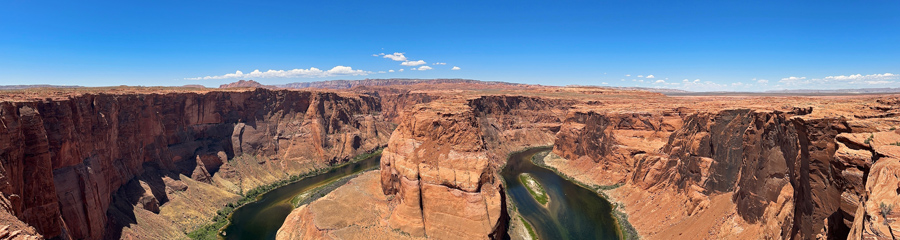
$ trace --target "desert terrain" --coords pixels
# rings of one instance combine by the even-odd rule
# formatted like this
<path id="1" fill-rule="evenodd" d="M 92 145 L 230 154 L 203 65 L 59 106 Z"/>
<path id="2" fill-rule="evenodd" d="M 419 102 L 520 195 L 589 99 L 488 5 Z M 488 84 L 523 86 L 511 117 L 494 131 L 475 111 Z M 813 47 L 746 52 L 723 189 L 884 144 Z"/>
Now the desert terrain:
<path id="1" fill-rule="evenodd" d="M 900 233 L 900 129 L 900 95 L 752 95 L 670 96 L 649 91 L 580 86 L 564 87 L 454 80 L 412 82 L 393 79 L 299 85 L 299 89 L 243 81 L 218 88 L 36 88 L 0 91 L 0 236 L 15 239 L 42 238 L 81 239 L 186 239 L 215 221 L 223 209 L 230 208 L 250 191 L 287 179 L 344 163 L 358 155 L 384 148 L 379 169 L 361 174 L 324 196 L 292 211 L 277 234 L 277 239 L 520 239 L 529 237 L 499 175 L 510 154 L 534 147 L 553 148 L 541 161 L 544 166 L 612 201 L 621 238 L 672 239 L 889 239 Z"/>

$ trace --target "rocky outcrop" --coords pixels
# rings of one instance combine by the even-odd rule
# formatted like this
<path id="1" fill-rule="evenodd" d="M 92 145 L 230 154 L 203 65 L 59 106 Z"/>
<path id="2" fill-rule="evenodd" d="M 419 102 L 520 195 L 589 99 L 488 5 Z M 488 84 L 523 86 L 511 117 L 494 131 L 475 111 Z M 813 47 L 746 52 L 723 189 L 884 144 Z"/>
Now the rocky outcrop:
<path id="1" fill-rule="evenodd" d="M 388 121 L 399 123 L 401 113 L 417 104 L 428 103 L 440 98 L 439 96 L 435 96 L 419 92 L 413 92 L 406 90 L 387 88 L 357 88 L 358 91 L 366 94 L 372 95 L 381 99 L 382 115 Z"/>
<path id="2" fill-rule="evenodd" d="M 185 189 L 184 183 L 177 183 L 178 175 L 188 176 L 195 180 L 220 187 L 241 182 L 241 177 L 227 161 L 235 156 L 252 155 L 280 161 L 281 168 L 294 169 L 295 161 L 322 161 L 333 164 L 386 143 L 390 126 L 376 115 L 381 109 L 377 98 L 321 92 L 273 91 L 260 89 L 252 91 L 217 91 L 201 93 L 139 94 L 86 94 L 64 100 L 29 102 L 0 102 L 0 192 L 9 199 L 12 211 L 16 217 L 33 226 L 44 236 L 80 239 L 98 239 L 110 234 L 108 228 L 134 221 L 106 215 L 115 192 L 123 187 L 131 205 L 154 212 L 168 201 L 167 193 Z"/>
<path id="3" fill-rule="evenodd" d="M 390 226 L 414 236 L 424 236 L 441 239 L 467 239 L 488 238 L 496 228 L 503 212 L 501 201 L 501 183 L 496 178 L 496 167 L 489 158 L 478 122 L 473 111 L 468 106 L 431 104 L 415 109 L 413 114 L 407 116 L 393 133 L 390 141 L 382 156 L 381 166 L 382 186 L 385 195 L 397 194 L 398 205 L 390 217 Z"/>
<path id="4" fill-rule="evenodd" d="M 848 134 L 853 131 L 847 120 L 840 118 L 809 118 L 801 115 L 809 114 L 813 110 L 806 108 L 790 112 L 764 112 L 752 110 L 726 110 L 715 112 L 701 112 L 684 116 L 681 121 L 674 121 L 663 114 L 652 114 L 623 121 L 622 113 L 571 112 L 556 139 L 553 152 L 570 160 L 555 167 L 578 178 L 588 174 L 587 182 L 605 184 L 623 183 L 629 185 L 625 189 L 648 191 L 660 197 L 658 201 L 685 201 L 684 216 L 679 218 L 688 219 L 703 212 L 712 205 L 714 196 L 729 195 L 736 213 L 747 226 L 757 225 L 770 238 L 827 238 L 847 236 L 864 205 L 874 205 L 863 200 L 872 186 L 865 181 L 872 163 L 884 154 L 879 153 L 863 142 L 868 133 Z M 623 126 L 630 126 L 662 132 L 669 136 L 667 143 L 658 147 L 638 143 L 628 139 L 635 136 L 622 133 Z M 881 137 L 882 150 L 889 146 L 887 137 Z M 609 180 L 610 176 L 627 176 L 620 181 Z M 638 138 L 651 143 L 653 138 L 643 135 Z M 664 197 L 668 191 L 673 191 L 676 196 Z M 593 160 L 597 164 L 591 164 L 580 159 Z M 858 140 L 850 141 L 852 135 Z"/>
<path id="5" fill-rule="evenodd" d="M 330 211 L 322 208 L 329 199 L 347 199 L 340 190 L 293 212 L 280 230 L 279 239 L 301 239 L 333 236 L 340 232 L 363 232 L 384 228 L 410 236 L 443 239 L 500 239 L 506 237 L 509 220 L 504 190 L 497 174 L 508 153 L 529 146 L 541 146 L 550 144 L 561 123 L 561 117 L 573 102 L 520 96 L 484 96 L 466 100 L 442 99 L 416 105 L 402 114 L 399 123 L 382 155 L 380 175 L 381 195 L 360 208 L 384 209 L 378 199 L 390 199 L 387 205 L 392 207 L 386 214 L 382 225 L 377 224 L 362 230 L 352 230 L 348 227 L 331 227 L 322 221 L 342 222 L 366 225 L 371 222 L 352 216 L 333 217 L 341 214 L 318 214 L 315 212 Z"/>
<path id="6" fill-rule="evenodd" d="M 647 166 L 635 167 L 636 161 L 646 158 L 654 158 L 659 156 L 653 153 L 665 144 L 669 134 L 682 126 L 681 117 L 677 112 L 663 114 L 637 113 L 602 113 L 594 111 L 575 110 L 568 113 L 553 143 L 553 152 L 557 155 L 570 160 L 572 168 L 565 172 L 596 176 L 600 177 L 594 181 L 602 185 L 613 185 L 625 182 L 632 171 L 648 171 Z"/>
<path id="7" fill-rule="evenodd" d="M 900 168 L 900 130 L 891 132 L 863 133 L 845 133 L 838 136 L 837 142 L 840 147 L 835 155 L 847 169 L 842 172 L 845 176 L 854 176 L 855 190 L 842 195 L 845 202 L 840 208 L 852 216 L 847 221 L 852 221 L 848 239 L 896 239 L 900 233 L 900 222 L 896 222 L 898 218 L 896 207 L 900 205 Z"/>
<path id="8" fill-rule="evenodd" d="M 635 104 L 633 99 L 620 100 L 618 93 L 606 93 L 603 88 L 583 94 L 611 96 L 600 100 L 519 96 L 480 96 L 463 100 L 450 97 L 410 103 L 419 105 L 396 118 L 399 124 L 382 159 L 381 182 L 382 193 L 393 197 L 388 205 L 393 207 L 384 221 L 388 228 L 419 237 L 485 238 L 505 227 L 505 220 L 494 221 L 490 194 L 503 189 L 490 178 L 503 165 L 507 153 L 524 147 L 553 144 L 556 157 L 543 160 L 560 172 L 589 185 L 617 188 L 606 192 L 613 200 L 622 203 L 620 210 L 632 217 L 639 233 L 649 238 L 768 239 L 800 238 L 841 238 L 851 232 L 863 236 L 886 236 L 873 219 L 879 211 L 872 210 L 873 202 L 892 202 L 891 180 L 877 180 L 888 184 L 872 185 L 870 169 L 891 154 L 888 135 L 878 133 L 867 144 L 865 132 L 884 131 L 898 122 L 878 112 L 864 111 L 866 119 L 853 117 L 844 110 L 860 106 L 860 102 L 840 102 L 840 111 L 814 108 L 782 99 L 764 99 L 786 103 L 776 110 L 758 106 L 772 104 L 754 99 L 747 109 L 726 109 L 734 103 L 729 101 L 715 102 L 719 107 L 672 107 L 667 103 Z M 300 210 L 296 218 L 317 221 L 309 210 Z M 888 161 L 883 163 L 880 178 L 890 178 Z M 874 106 L 876 111 L 895 111 L 892 107 Z M 871 192 L 881 193 L 872 201 Z M 495 230 L 486 230 L 492 223 Z"/>

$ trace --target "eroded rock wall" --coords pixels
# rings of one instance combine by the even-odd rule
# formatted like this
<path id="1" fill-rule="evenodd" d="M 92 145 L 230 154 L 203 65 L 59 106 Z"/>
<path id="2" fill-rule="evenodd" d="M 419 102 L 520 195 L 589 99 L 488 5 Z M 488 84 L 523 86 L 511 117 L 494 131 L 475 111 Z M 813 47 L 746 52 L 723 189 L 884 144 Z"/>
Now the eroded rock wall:
<path id="1" fill-rule="evenodd" d="M 242 155 L 258 155 L 276 159 L 338 162 L 386 143 L 391 126 L 380 118 L 380 102 L 374 97 L 318 92 L 274 91 L 260 89 L 242 92 L 228 91 L 201 93 L 139 94 L 87 94 L 59 101 L 21 102 L 0 102 L 0 192 L 9 199 L 15 216 L 34 227 L 46 237 L 63 236 L 76 239 L 101 239 L 108 228 L 107 210 L 110 206 L 113 193 L 149 169 L 186 175 L 198 181 L 213 184 L 216 172 L 228 173 L 228 159 Z M 145 186 L 150 197 L 138 198 L 139 204 L 151 210 L 166 202 L 165 191 Z"/>
<path id="2" fill-rule="evenodd" d="M 505 195 L 498 173 L 510 152 L 529 146 L 547 145 L 552 142 L 554 133 L 558 131 L 562 116 L 571 103 L 538 98 L 515 96 L 485 96 L 469 100 L 464 104 L 449 102 L 437 102 L 418 106 L 407 113 L 393 134 L 381 162 L 382 187 L 386 195 L 395 194 L 399 202 L 390 219 L 390 227 L 418 236 L 442 239 L 457 239 L 502 238 L 506 233 L 509 217 L 506 212 Z"/>
<path id="3" fill-rule="evenodd" d="M 390 218 L 390 226 L 408 233 L 413 236 L 426 236 L 434 238 L 457 239 L 469 239 L 484 238 L 490 234 L 498 223 L 501 213 L 500 181 L 495 179 L 496 166 L 492 165 L 482 135 L 479 124 L 473 111 L 464 105 L 448 105 L 442 106 L 431 104 L 426 106 L 420 106 L 404 119 L 392 135 L 387 148 L 383 152 L 381 164 L 382 186 L 385 194 L 397 194 L 398 205 Z"/>
<path id="4" fill-rule="evenodd" d="M 827 118 L 811 119 L 801 116 L 811 111 L 787 112 L 765 112 L 738 109 L 677 115 L 652 114 L 623 121 L 622 113 L 570 112 L 557 137 L 553 152 L 569 160 L 561 171 L 568 174 L 594 176 L 591 182 L 606 185 L 624 183 L 645 191 L 657 193 L 672 191 L 680 197 L 659 199 L 663 201 L 685 201 L 685 220 L 710 208 L 712 196 L 730 194 L 735 213 L 746 223 L 759 226 L 760 232 L 771 238 L 841 238 L 847 235 L 860 213 L 868 211 L 870 216 L 877 212 L 864 208 L 878 205 L 865 201 L 867 193 L 874 192 L 865 179 L 872 164 L 881 154 L 864 144 L 863 140 L 851 141 L 847 134 L 853 130 L 845 118 Z M 669 138 L 663 146 L 653 145 L 654 139 L 643 135 L 641 143 L 630 140 L 633 136 L 621 131 L 635 126 L 658 131 Z M 856 232 L 879 232 L 886 237 L 886 231 L 878 230 L 877 226 Z M 584 159 L 593 160 L 596 164 L 578 168 L 577 164 L 584 164 Z M 658 122 L 671 122 L 670 127 L 659 127 Z M 625 176 L 625 180 L 607 179 L 611 176 Z"/>

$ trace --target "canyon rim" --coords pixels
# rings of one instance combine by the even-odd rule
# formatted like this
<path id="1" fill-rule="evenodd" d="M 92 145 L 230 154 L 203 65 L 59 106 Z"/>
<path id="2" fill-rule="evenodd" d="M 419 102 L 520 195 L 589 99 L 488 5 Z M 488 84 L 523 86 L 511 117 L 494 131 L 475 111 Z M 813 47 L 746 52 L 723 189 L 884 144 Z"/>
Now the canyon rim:
<path id="1" fill-rule="evenodd" d="M 253 88 L 192 89 L 186 88 L 50 89 L 2 92 L 0 106 L 0 162 L 2 166 L 2 233 L 15 238 L 102 239 L 179 239 L 212 222 L 217 213 L 252 189 L 347 162 L 355 156 L 384 147 L 380 169 L 361 174 L 318 199 L 293 209 L 278 231 L 277 239 L 433 238 L 438 239 L 521 238 L 523 224 L 499 174 L 511 152 L 548 145 L 552 150 L 540 158 L 541 165 L 602 195 L 614 204 L 621 237 L 652 239 L 790 239 L 860 239 L 889 238 L 900 228 L 890 207 L 899 204 L 895 172 L 900 165 L 900 98 L 895 95 L 814 96 L 673 97 L 646 91 L 590 87 L 563 87 L 454 81 L 398 84 L 382 83 L 336 90 Z"/>

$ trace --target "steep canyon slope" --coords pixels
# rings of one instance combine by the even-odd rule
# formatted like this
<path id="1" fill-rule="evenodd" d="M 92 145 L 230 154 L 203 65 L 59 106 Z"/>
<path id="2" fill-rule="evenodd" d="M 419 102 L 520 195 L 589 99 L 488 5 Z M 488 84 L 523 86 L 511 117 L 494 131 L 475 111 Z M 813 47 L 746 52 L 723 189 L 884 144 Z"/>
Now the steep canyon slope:
<path id="1" fill-rule="evenodd" d="M 509 203 L 499 173 L 511 152 L 537 146 L 553 146 L 553 151 L 542 162 L 557 172 L 593 188 L 616 204 L 621 220 L 627 220 L 641 237 L 649 239 L 844 239 L 875 239 L 899 236 L 900 178 L 900 100 L 895 96 L 761 97 L 731 96 L 707 97 L 668 97 L 656 93 L 588 87 L 557 87 L 453 83 L 359 86 L 337 92 L 233 88 L 220 90 L 138 89 L 61 90 L 0 93 L 0 234 L 87 239 L 115 238 L 160 239 L 186 238 L 184 233 L 209 222 L 219 209 L 253 188 L 339 163 L 357 154 L 385 146 L 380 170 L 365 173 L 324 197 L 293 210 L 277 235 L 279 239 L 415 239 L 420 238 L 459 239 L 504 238 L 519 220 Z"/>
<path id="2" fill-rule="evenodd" d="M 460 236 L 447 234 L 437 224 L 463 227 L 468 237 L 489 238 L 494 236 L 487 226 L 499 226 L 490 214 L 467 211 L 462 209 L 482 209 L 474 199 L 487 199 L 482 196 L 469 199 L 457 194 L 458 200 L 429 204 L 429 192 L 485 193 L 496 188 L 476 188 L 494 180 L 484 175 L 495 174 L 503 165 L 507 153 L 529 146 L 553 145 L 553 153 L 544 161 L 550 168 L 597 189 L 610 198 L 642 237 L 653 239 L 735 239 L 758 238 L 842 239 L 848 237 L 884 237 L 899 227 L 891 220 L 897 215 L 879 205 L 897 206 L 897 192 L 890 188 L 896 148 L 899 107 L 894 96 L 808 97 L 668 97 L 649 93 L 590 88 L 548 88 L 539 90 L 463 92 L 452 95 L 438 91 L 416 90 L 431 95 L 436 99 L 401 115 L 400 127 L 392 134 L 380 175 L 385 197 L 383 219 L 368 224 L 384 231 L 397 231 L 420 237 L 451 238 Z M 314 223 L 324 210 L 319 215 L 297 210 L 292 215 L 305 229 L 320 229 L 317 236 L 338 237 L 332 231 L 350 231 L 344 228 L 326 229 Z M 291 231 L 284 239 L 305 237 L 304 231 Z M 459 152 L 479 152 L 476 157 L 465 157 Z M 488 221 L 476 229 L 466 223 Z M 449 217 L 448 211 L 470 215 Z M 429 216 L 443 222 L 429 224 Z M 294 226 L 287 224 L 281 229 L 286 232 Z M 487 152 L 488 165 L 481 152 Z"/>
<path id="3" fill-rule="evenodd" d="M 184 238 L 184 233 L 208 221 L 218 209 L 252 188 L 343 161 L 353 156 L 386 144 L 392 126 L 380 116 L 380 101 L 370 96 L 324 92 L 250 90 L 190 92 L 173 90 L 167 93 L 137 88 L 110 93 L 106 88 L 96 93 L 80 93 L 51 99 L 7 101 L 0 103 L 0 191 L 7 204 L 7 212 L 48 238 L 57 236 L 70 239 L 132 238 L 145 239 Z M 10 93 L 7 97 L 16 97 L 24 94 Z"/>

